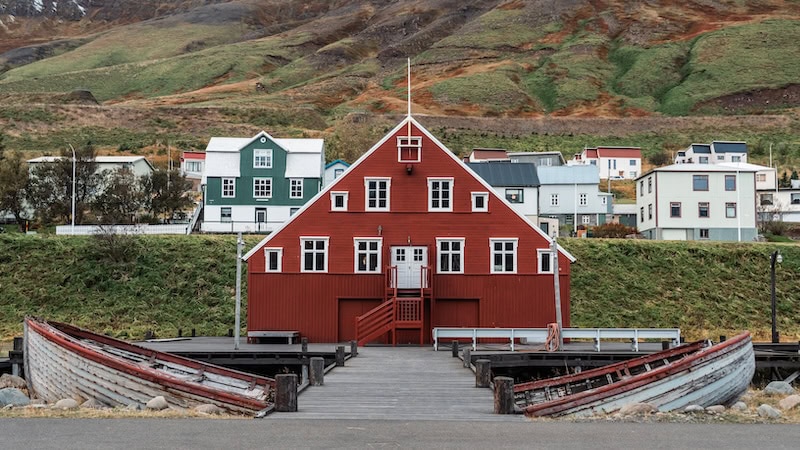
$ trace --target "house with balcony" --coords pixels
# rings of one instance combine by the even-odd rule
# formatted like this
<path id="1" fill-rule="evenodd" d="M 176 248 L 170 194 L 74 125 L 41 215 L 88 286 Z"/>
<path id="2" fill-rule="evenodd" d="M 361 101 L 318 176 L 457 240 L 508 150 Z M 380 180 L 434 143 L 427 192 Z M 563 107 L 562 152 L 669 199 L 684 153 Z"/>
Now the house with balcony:
<path id="1" fill-rule="evenodd" d="M 599 168 L 599 177 L 603 179 L 634 179 L 641 174 L 642 164 L 641 147 L 626 147 L 600 146 L 593 148 L 584 148 L 582 152 L 574 155 L 573 159 L 568 163 L 571 165 L 592 165 Z"/>
<path id="2" fill-rule="evenodd" d="M 203 186 L 203 219 L 200 229 L 204 232 L 268 232 L 275 229 L 318 193 L 321 187 L 324 170 L 324 143 L 322 139 L 276 139 L 263 131 L 251 138 L 212 137 L 207 145 L 205 170 L 201 182 Z"/>
<path id="3" fill-rule="evenodd" d="M 335 180 L 244 256 L 248 272 L 247 335 L 254 338 L 276 330 L 295 330 L 313 342 L 344 342 L 427 345 L 434 327 L 544 327 L 556 317 L 554 277 L 559 276 L 561 309 L 566 327 L 569 320 L 570 263 L 575 259 L 561 247 L 556 247 L 557 261 L 553 259 L 553 241 L 489 185 L 413 118 L 409 115 Z"/>
<path id="4" fill-rule="evenodd" d="M 636 179 L 636 203 L 638 211 L 637 227 L 646 238 L 657 240 L 704 240 L 727 241 L 753 241 L 756 237 L 756 171 L 751 168 L 735 168 L 720 164 L 708 164 L 682 163 L 653 169 Z"/>
<path id="5" fill-rule="evenodd" d="M 181 156 L 180 165 L 180 173 L 188 180 L 192 182 L 192 191 L 200 191 L 201 182 L 205 166 L 205 152 L 189 151 L 184 151 Z"/>
<path id="6" fill-rule="evenodd" d="M 742 141 L 712 141 L 711 144 L 692 143 L 688 148 L 677 152 L 674 161 L 675 164 L 710 164 L 733 163 L 746 163 L 747 159 L 748 151 L 746 143 Z"/>

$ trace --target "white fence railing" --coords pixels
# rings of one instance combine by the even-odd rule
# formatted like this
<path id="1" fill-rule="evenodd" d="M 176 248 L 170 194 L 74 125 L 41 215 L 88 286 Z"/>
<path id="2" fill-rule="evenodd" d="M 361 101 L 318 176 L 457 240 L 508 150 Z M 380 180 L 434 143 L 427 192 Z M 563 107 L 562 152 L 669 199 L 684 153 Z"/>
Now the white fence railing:
<path id="1" fill-rule="evenodd" d="M 438 344 L 440 340 L 449 339 L 472 339 L 472 349 L 476 351 L 478 341 L 482 339 L 505 339 L 509 341 L 511 351 L 515 350 L 515 341 L 520 340 L 536 343 L 544 343 L 547 339 L 549 331 L 545 328 L 433 328 L 433 348 L 438 351 Z M 595 351 L 600 351 L 600 341 L 607 339 L 630 339 L 632 351 L 639 351 L 639 339 L 649 339 L 670 340 L 673 346 L 680 343 L 680 328 L 675 328 L 562 328 L 561 333 L 562 338 L 577 339 L 593 339 Z"/>
<path id="2" fill-rule="evenodd" d="M 90 235 L 103 233 L 126 234 L 139 234 L 152 235 L 167 234 L 174 235 L 187 234 L 187 230 L 188 224 L 167 224 L 159 225 L 138 224 L 134 225 L 76 225 L 73 232 L 71 225 L 62 225 L 56 227 L 56 235 Z"/>

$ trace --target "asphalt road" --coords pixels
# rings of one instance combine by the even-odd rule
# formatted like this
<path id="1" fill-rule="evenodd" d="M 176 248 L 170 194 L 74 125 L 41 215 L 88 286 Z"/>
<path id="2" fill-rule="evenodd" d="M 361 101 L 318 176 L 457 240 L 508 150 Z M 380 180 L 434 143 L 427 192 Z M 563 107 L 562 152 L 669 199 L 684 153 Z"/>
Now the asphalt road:
<path id="1" fill-rule="evenodd" d="M 438 421 L 415 422 L 362 420 L 301 420 L 297 421 L 191 419 L 0 419 L 0 449 L 28 448 L 35 449 L 168 449 L 311 448 L 466 448 L 474 449 L 521 448 L 618 449 L 625 448 L 658 449 L 797 449 L 800 432 L 797 425 L 751 425 L 729 424 L 619 423 L 517 422 L 513 423 Z"/>

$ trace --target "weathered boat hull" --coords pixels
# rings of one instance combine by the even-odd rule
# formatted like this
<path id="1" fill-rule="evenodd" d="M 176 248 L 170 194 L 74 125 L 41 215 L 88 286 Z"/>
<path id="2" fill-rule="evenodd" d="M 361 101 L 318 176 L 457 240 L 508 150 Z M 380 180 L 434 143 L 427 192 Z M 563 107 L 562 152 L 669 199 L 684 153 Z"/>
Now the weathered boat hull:
<path id="1" fill-rule="evenodd" d="M 640 368 L 646 363 L 647 370 L 605 385 L 571 394 L 567 393 L 553 398 L 522 406 L 525 414 L 537 416 L 582 416 L 600 413 L 611 413 L 630 403 L 648 403 L 665 412 L 680 409 L 693 404 L 704 406 L 733 403 L 749 386 L 755 370 L 755 360 L 749 333 L 745 333 L 728 341 L 712 346 L 703 347 L 700 342 L 687 345 L 683 354 L 681 348 L 673 349 L 662 353 L 672 360 L 659 359 L 659 353 L 574 375 L 518 385 L 514 390 L 521 393 L 527 388 L 532 389 L 565 387 L 567 383 L 574 387 L 586 379 L 591 386 L 591 381 L 621 371 L 630 373 L 629 369 Z M 651 370 L 648 364 L 664 361 L 662 366 Z"/>
<path id="2" fill-rule="evenodd" d="M 25 319 L 25 371 L 29 389 L 34 396 L 52 402 L 65 398 L 94 399 L 110 406 L 127 406 L 133 403 L 142 407 L 153 397 L 164 396 L 171 407 L 190 408 L 201 404 L 211 403 L 231 412 L 250 414 L 269 409 L 274 389 L 274 380 L 227 369 L 161 352 L 150 350 L 64 324 Z"/>

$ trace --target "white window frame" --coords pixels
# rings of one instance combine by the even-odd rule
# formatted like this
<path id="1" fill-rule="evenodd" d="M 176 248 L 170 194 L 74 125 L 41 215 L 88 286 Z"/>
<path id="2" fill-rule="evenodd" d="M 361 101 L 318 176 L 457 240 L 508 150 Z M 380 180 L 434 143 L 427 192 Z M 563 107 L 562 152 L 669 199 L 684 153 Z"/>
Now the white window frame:
<path id="1" fill-rule="evenodd" d="M 275 273 L 282 272 L 282 264 L 283 248 L 277 247 L 264 247 L 265 265 L 265 272 Z M 270 254 L 277 254 L 277 269 L 270 269 Z"/>
<path id="2" fill-rule="evenodd" d="M 273 149 L 253 149 L 253 168 L 260 168 L 271 169 L 273 166 Z M 259 158 L 264 158 L 263 164 L 259 162 Z"/>
<path id="3" fill-rule="evenodd" d="M 328 273 L 329 248 L 329 237 L 325 236 L 300 236 L 300 271 L 306 273 Z M 317 242 L 322 240 L 324 243 L 324 249 L 322 250 L 323 256 L 323 269 L 306 269 L 305 264 L 306 254 L 309 253 L 305 247 L 306 242 Z M 313 249 L 311 249 L 310 254 L 315 255 L 319 252 L 315 245 Z M 314 265 L 316 268 L 316 258 L 314 258 L 315 263 Z"/>
<path id="4" fill-rule="evenodd" d="M 421 137 L 405 136 L 397 136 L 398 156 L 398 162 L 405 163 L 414 163 L 421 162 L 421 143 L 422 139 Z M 417 148 L 417 159 L 404 159 L 402 154 L 402 150 L 406 148 Z"/>
<path id="5" fill-rule="evenodd" d="M 232 213 L 233 211 L 232 207 L 221 207 L 220 210 L 220 222 L 223 223 L 231 223 L 232 221 Z M 223 217 L 223 211 L 227 210 L 231 213 L 229 217 L 226 221 Z"/>
<path id="6" fill-rule="evenodd" d="M 516 274 L 518 265 L 518 238 L 489 238 L 490 254 L 490 273 L 495 274 Z M 495 243 L 502 243 L 504 248 L 500 252 L 501 255 L 506 255 L 505 244 L 512 243 L 513 247 L 511 253 L 513 256 L 513 267 L 511 271 L 504 270 L 505 265 L 505 261 L 502 262 L 503 269 L 496 269 L 494 262 L 497 253 L 494 248 Z"/>
<path id="7" fill-rule="evenodd" d="M 559 205 L 559 194 L 557 193 L 551 193 L 550 200 L 550 206 L 558 207 Z"/>
<path id="8" fill-rule="evenodd" d="M 221 178 L 221 198 L 235 198 L 236 194 L 236 178 Z M 229 187 L 230 189 L 230 193 L 226 194 L 227 189 L 225 189 Z"/>
<path id="9" fill-rule="evenodd" d="M 436 273 L 447 274 L 463 274 L 465 261 L 464 254 L 465 250 L 465 238 L 461 237 L 449 237 L 447 238 L 436 238 L 436 249 L 437 253 L 436 258 Z M 460 243 L 460 251 L 453 251 L 451 244 L 449 250 L 442 250 L 442 243 Z M 458 255 L 460 263 L 459 266 L 460 266 L 459 270 L 452 270 L 453 255 Z M 447 257 L 449 270 L 441 270 L 441 258 Z"/>
<path id="10" fill-rule="evenodd" d="M 378 237 L 354 237 L 354 273 L 382 273 L 382 238 Z M 359 259 L 362 252 L 367 258 L 366 264 L 367 270 L 359 270 Z M 369 255 L 376 255 L 377 257 L 376 266 L 374 270 L 369 270 Z M 369 247 L 369 243 L 377 243 L 377 249 L 372 251 Z M 364 250 L 360 250 L 358 245 L 362 243 L 365 243 L 368 247 Z"/>
<path id="11" fill-rule="evenodd" d="M 583 215 L 582 218 L 582 224 L 586 225 L 590 225 L 591 223 L 591 216 L 589 215 Z"/>
<path id="12" fill-rule="evenodd" d="M 585 193 L 580 193 L 579 196 L 579 205 L 582 206 L 587 206 L 588 204 L 588 195 Z"/>
<path id="13" fill-rule="evenodd" d="M 737 208 L 738 210 L 738 206 L 736 202 L 726 202 L 725 207 L 725 217 L 728 218 L 736 218 L 738 213 Z M 730 208 L 732 208 L 733 214 L 734 215 L 730 215 Z"/>
<path id="14" fill-rule="evenodd" d="M 348 209 L 349 192 L 343 191 L 330 191 L 331 207 L 331 211 L 347 211 Z M 339 196 L 343 197 L 343 207 L 336 207 L 336 197 L 340 197 Z"/>
<path id="15" fill-rule="evenodd" d="M 452 212 L 453 208 L 453 204 L 454 178 L 450 177 L 433 177 L 427 179 L 428 185 L 428 212 Z M 433 204 L 434 200 L 433 196 L 434 192 L 434 183 L 439 183 L 440 189 L 439 188 L 440 195 L 439 199 L 440 205 L 435 208 Z M 444 201 L 441 194 L 447 191 L 447 206 L 441 206 Z M 441 188 L 443 183 L 447 183 L 448 188 L 446 190 Z"/>
<path id="16" fill-rule="evenodd" d="M 553 262 L 554 258 L 552 258 L 552 251 L 549 249 L 537 249 L 537 269 L 538 273 L 543 274 L 553 274 Z M 543 255 L 547 255 L 549 262 L 549 266 L 550 266 L 549 270 L 543 270 Z"/>
<path id="17" fill-rule="evenodd" d="M 472 212 L 488 212 L 488 208 L 489 194 L 488 192 L 472 192 L 471 195 Z M 483 198 L 483 207 L 478 209 L 477 202 L 477 198 Z"/>
<path id="18" fill-rule="evenodd" d="M 253 199 L 267 199 L 272 198 L 273 189 L 272 188 L 272 177 L 253 177 Z M 258 182 L 266 182 L 266 186 L 267 190 L 266 194 L 260 195 L 258 193 Z"/>
<path id="19" fill-rule="evenodd" d="M 390 211 L 391 185 L 391 178 L 381 177 L 364 177 L 365 191 L 365 211 L 369 212 L 372 211 Z M 377 194 L 381 190 L 378 188 L 379 184 L 376 184 L 376 206 L 372 207 L 369 206 L 369 193 L 370 191 L 369 186 L 370 182 L 374 182 L 378 183 L 382 182 L 386 182 L 386 203 L 385 207 L 380 207 Z"/>
<path id="20" fill-rule="evenodd" d="M 300 178 L 290 178 L 290 193 L 289 198 L 294 199 L 303 199 L 303 185 L 304 179 Z"/>

